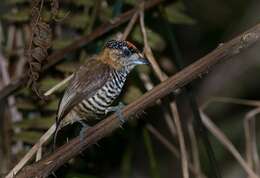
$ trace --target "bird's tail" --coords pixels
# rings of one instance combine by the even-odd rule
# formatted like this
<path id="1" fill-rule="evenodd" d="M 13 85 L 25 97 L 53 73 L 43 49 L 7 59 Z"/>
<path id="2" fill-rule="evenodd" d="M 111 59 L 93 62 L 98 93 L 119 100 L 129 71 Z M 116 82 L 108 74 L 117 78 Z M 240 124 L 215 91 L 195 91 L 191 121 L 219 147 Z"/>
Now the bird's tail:
<path id="1" fill-rule="evenodd" d="M 53 137 L 53 152 L 56 148 L 56 143 L 58 132 L 59 131 L 61 127 L 60 126 L 60 122 L 56 117 L 56 126 Z"/>

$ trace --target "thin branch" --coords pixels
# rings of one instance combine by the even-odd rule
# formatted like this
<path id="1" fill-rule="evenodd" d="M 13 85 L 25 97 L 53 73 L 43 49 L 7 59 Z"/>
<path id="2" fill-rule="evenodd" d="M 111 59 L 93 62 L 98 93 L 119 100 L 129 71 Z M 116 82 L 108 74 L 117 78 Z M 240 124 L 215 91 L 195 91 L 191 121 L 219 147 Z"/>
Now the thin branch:
<path id="1" fill-rule="evenodd" d="M 219 102 L 223 103 L 234 104 L 247 106 L 256 107 L 260 107 L 260 101 L 256 100 L 250 100 L 237 98 L 225 97 L 212 97 L 202 105 L 201 108 L 203 110 L 209 106 L 211 104 L 215 102 Z"/>
<path id="2" fill-rule="evenodd" d="M 44 93 L 44 96 L 48 96 L 55 92 L 57 90 L 62 86 L 66 84 L 66 83 L 70 81 L 70 80 L 73 76 L 73 74 L 72 74 L 60 82 L 50 89 Z"/>
<path id="3" fill-rule="evenodd" d="M 162 135 L 161 134 L 159 131 L 150 124 L 149 123 L 146 127 L 150 133 L 152 133 L 155 137 L 156 138 L 177 158 L 179 159 L 180 158 L 180 154 L 177 148 L 171 143 Z M 194 165 L 189 162 L 188 165 L 189 169 L 196 177 L 201 178 L 206 178 L 206 177 L 202 172 L 197 169 L 196 168 Z"/>
<path id="4" fill-rule="evenodd" d="M 48 63 L 47 64 L 43 66 L 43 70 L 45 71 L 59 62 L 66 56 L 66 54 L 70 53 L 87 44 L 91 42 L 97 38 L 108 32 L 131 19 L 134 14 L 140 9 L 136 8 L 135 8 L 130 10 L 115 18 L 108 22 L 103 24 L 96 29 L 91 33 L 76 40 L 71 44 L 66 47 L 51 54 L 47 59 Z M 13 81 L 8 85 L 1 90 L 0 93 L 0 100 L 10 95 L 25 84 L 27 81 L 28 76 L 26 74 Z M 150 0 L 145 2 L 144 9 L 147 10 L 157 5 L 163 1 L 164 0 Z"/>
<path id="5" fill-rule="evenodd" d="M 244 121 L 244 125 L 246 145 L 246 159 L 248 164 L 254 171 L 258 173 L 258 176 L 260 173 L 260 164 L 259 157 L 257 149 L 256 132 L 256 126 L 255 122 L 256 118 L 256 115 L 260 113 L 260 108 L 256 108 L 248 112 L 245 117 Z"/>
<path id="6" fill-rule="evenodd" d="M 85 33 L 87 34 L 91 32 L 92 31 L 96 21 L 99 11 L 101 4 L 102 1 L 100 0 L 96 0 L 94 5 L 92 13 L 90 19 L 90 23 L 89 21 L 87 28 L 86 26 L 86 31 Z"/>
<path id="7" fill-rule="evenodd" d="M 36 152 L 37 153 L 36 157 L 36 161 L 40 160 L 41 156 L 42 149 L 42 145 L 52 136 L 55 130 L 56 126 L 56 124 L 53 124 L 45 133 L 45 134 L 41 136 L 41 137 L 27 153 L 19 162 L 8 174 L 6 177 L 7 178 L 13 178 L 25 165 L 28 161 L 32 159 Z M 44 93 L 45 96 L 48 96 L 55 92 L 56 90 L 66 83 L 71 79 L 73 75 L 71 75 Z"/>
<path id="8" fill-rule="evenodd" d="M 145 27 L 144 20 L 144 15 L 143 11 L 140 11 L 140 24 L 143 37 L 144 41 L 144 52 L 150 63 L 153 69 L 153 70 L 158 78 L 162 81 L 163 81 L 167 78 L 165 74 L 163 73 L 158 64 L 156 61 L 156 60 L 152 52 L 151 48 L 148 43 L 147 34 Z"/>
<path id="9" fill-rule="evenodd" d="M 199 150 L 198 143 L 195 131 L 194 130 L 194 125 L 193 125 L 191 120 L 189 120 L 188 123 L 188 133 L 190 140 L 191 146 L 192 158 L 193 164 L 195 169 L 199 172 L 201 171 L 200 163 Z"/>
<path id="10" fill-rule="evenodd" d="M 178 139 L 180 145 L 181 155 L 182 170 L 183 176 L 185 178 L 189 178 L 188 163 L 188 157 L 184 139 L 183 133 L 180 120 L 179 115 L 176 104 L 174 101 L 170 103 L 171 112 L 172 110 L 174 124 L 173 124 L 171 120 L 165 120 L 170 123 L 169 128 L 173 129 L 173 126 L 175 123 Z M 151 48 L 148 43 L 147 34 L 144 22 L 144 12 L 142 11 L 140 11 L 140 23 L 142 34 L 144 39 L 144 43 L 145 47 L 144 48 L 144 52 L 152 66 L 153 69 L 156 75 L 160 80 L 161 82 L 167 79 L 168 77 L 163 73 L 158 64 L 152 52 Z M 174 137 L 174 130 L 170 130 Z"/>
<path id="11" fill-rule="evenodd" d="M 126 28 L 122 36 L 122 39 L 125 40 L 130 33 L 133 27 L 137 20 L 138 16 L 138 14 L 140 13 L 136 12 L 131 19 Z"/>
<path id="12" fill-rule="evenodd" d="M 160 84 L 155 87 L 151 90 L 135 101 L 126 106 L 122 111 L 122 113 L 126 121 L 130 119 L 130 117 L 150 106 L 158 100 L 164 97 L 176 89 L 182 87 L 193 80 L 201 76 L 205 73 L 207 73 L 209 69 L 218 63 L 239 54 L 246 49 L 254 44 L 259 41 L 260 33 L 260 25 L 257 25 L 243 34 L 226 43 L 219 47 L 209 54 L 199 60 L 188 66 L 176 74 Z M 80 138 L 79 136 L 71 140 L 67 143 L 48 156 L 44 158 L 40 161 L 27 166 L 23 168 L 16 178 L 20 178 L 35 177 L 41 178 L 45 177 L 49 175 L 58 168 L 69 160 L 74 157 L 87 148 L 97 142 L 102 138 L 107 136 L 112 133 L 116 129 L 121 127 L 120 123 L 115 114 L 114 114 L 105 119 L 101 121 L 93 127 L 88 129 L 86 133 Z"/>
<path id="13" fill-rule="evenodd" d="M 176 131 L 172 118 L 171 114 L 165 109 L 164 108 L 165 113 L 164 111 L 164 116 L 168 127 L 171 133 L 174 138 L 176 137 Z M 139 75 L 144 84 L 144 86 L 148 92 L 150 90 L 153 88 L 154 88 L 154 84 L 151 81 L 151 80 L 148 75 L 144 74 L 145 73 L 140 73 L 140 75 Z M 163 101 L 159 100 L 157 102 L 158 105 L 161 105 Z"/>
<path id="14" fill-rule="evenodd" d="M 210 120 L 206 114 L 201 111 L 201 114 L 203 123 L 206 127 L 223 145 L 235 158 L 245 171 L 248 175 L 251 178 L 259 178 L 257 174 L 253 171 L 242 157 L 240 153 L 238 151 L 234 146 L 232 143 L 218 127 Z"/>
<path id="15" fill-rule="evenodd" d="M 39 140 L 30 150 L 23 158 L 12 170 L 8 175 L 13 176 L 29 161 L 34 155 L 36 152 L 36 161 L 38 161 L 41 159 L 42 155 L 42 145 L 53 135 L 54 131 L 53 127 L 54 127 L 55 124 L 53 124 L 40 139 L 41 140 L 45 140 L 45 141 L 40 143 Z M 52 94 L 57 90 L 68 82 L 73 76 L 73 74 L 72 74 L 60 82 L 44 93 L 44 96 L 48 96 Z M 123 38 L 124 37 L 125 39 L 131 30 L 138 16 L 135 15 L 139 13 L 135 13 L 135 14 L 131 19 L 124 32 Z M 38 145 L 37 147 L 35 146 Z"/>
<path id="16" fill-rule="evenodd" d="M 11 178 L 16 177 L 15 175 L 20 171 L 29 160 L 31 160 L 31 159 L 40 148 L 41 150 L 42 145 L 51 137 L 55 130 L 56 126 L 56 124 L 53 124 L 44 135 L 42 135 L 40 139 L 38 141 L 26 154 L 19 162 L 8 174 L 5 178 Z"/>
<path id="17" fill-rule="evenodd" d="M 144 52 L 150 63 L 152 67 L 155 74 L 161 82 L 167 79 L 169 77 L 165 74 L 164 74 L 156 60 L 150 47 L 148 41 L 147 34 L 144 22 L 144 15 L 143 11 L 140 11 L 140 23 L 141 31 L 143 36 L 144 42 Z M 174 124 L 174 123 L 171 117 L 169 117 L 169 114 L 166 114 L 165 117 L 166 122 L 173 137 L 177 136 L 176 135 L 176 130 Z M 178 111 L 171 107 L 173 107 L 174 106 L 170 104 L 170 106 L 171 112 L 173 116 L 180 115 L 174 111 Z"/>
<path id="18" fill-rule="evenodd" d="M 9 173 L 6 177 L 7 178 L 13 178 L 25 165 L 28 161 L 32 159 L 36 152 L 37 153 L 36 157 L 36 161 L 40 160 L 41 156 L 42 146 L 53 134 L 55 130 L 56 126 L 56 124 L 53 124 L 45 133 L 45 134 L 41 136 L 41 137 L 27 153 L 19 162 Z M 70 75 L 70 76 L 66 78 L 62 81 L 57 84 L 50 89 L 44 93 L 44 96 L 48 96 L 52 94 L 62 86 L 68 82 L 73 76 L 74 75 Z"/>
<path id="19" fill-rule="evenodd" d="M 148 41 L 147 34 L 144 22 L 144 14 L 142 10 L 140 12 L 140 23 L 141 31 L 143 36 L 144 44 L 144 51 L 145 55 L 149 61 L 152 67 L 154 72 L 157 77 L 161 82 L 167 79 L 169 77 L 165 74 L 164 74 L 156 60 L 150 47 Z M 165 115 L 166 122 L 173 137 L 177 136 L 176 135 L 175 128 L 173 121 L 171 117 L 169 117 L 169 113 Z M 171 108 L 171 113 L 172 111 L 173 116 L 178 115 L 178 113 L 173 112 L 175 111 L 174 108 Z M 149 79 L 149 77 L 146 78 L 140 74 L 141 78 L 145 79 L 147 82 L 145 82 L 145 83 L 149 82 L 147 79 Z M 151 86 L 153 87 L 153 85 L 150 81 L 150 85 Z M 148 85 L 147 87 L 149 87 Z M 171 105 L 169 106 L 171 107 Z M 142 9 L 142 6 L 141 7 Z"/>
<path id="20" fill-rule="evenodd" d="M 180 120 L 179 115 L 177 109 L 176 103 L 175 102 L 171 102 L 170 104 L 174 114 L 174 117 L 173 117 L 177 132 L 178 139 L 180 147 L 181 156 L 182 170 L 183 178 L 189 178 L 188 165 L 188 158 L 187 151 L 184 139 L 184 137 Z"/>

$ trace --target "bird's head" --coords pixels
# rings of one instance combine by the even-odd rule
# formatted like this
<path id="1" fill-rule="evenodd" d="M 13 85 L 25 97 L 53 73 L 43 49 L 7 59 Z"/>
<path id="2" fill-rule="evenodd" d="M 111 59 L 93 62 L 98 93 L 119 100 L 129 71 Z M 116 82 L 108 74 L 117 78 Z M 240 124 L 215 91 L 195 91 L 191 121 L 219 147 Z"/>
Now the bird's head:
<path id="1" fill-rule="evenodd" d="M 139 50 L 131 43 L 127 41 L 119 40 L 109 40 L 105 45 L 102 55 L 102 61 L 110 65 L 114 68 L 117 69 L 121 69 L 126 67 L 129 70 L 133 69 L 136 65 L 144 64 L 148 64 L 148 63 L 147 59 L 145 59 Z"/>

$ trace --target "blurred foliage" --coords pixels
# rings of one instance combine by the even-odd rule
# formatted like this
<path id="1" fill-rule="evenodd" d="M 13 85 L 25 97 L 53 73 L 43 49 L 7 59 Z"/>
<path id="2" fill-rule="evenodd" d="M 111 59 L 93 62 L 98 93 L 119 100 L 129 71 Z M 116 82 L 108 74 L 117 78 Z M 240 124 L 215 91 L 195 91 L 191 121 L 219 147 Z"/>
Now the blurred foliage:
<path id="1" fill-rule="evenodd" d="M 144 142 L 146 147 L 149 160 L 151 174 L 150 174 L 152 178 L 161 178 L 160 174 L 159 173 L 160 171 L 159 170 L 158 163 L 157 163 L 155 155 L 151 141 L 151 139 L 150 135 L 146 129 L 144 129 L 143 132 Z"/>
<path id="2" fill-rule="evenodd" d="M 144 129 L 145 121 L 138 120 L 125 126 L 123 131 L 116 132 L 111 139 L 105 139 L 100 142 L 100 147 L 91 148 L 71 161 L 57 172 L 57 177 L 78 178 L 121 177 L 125 178 L 140 177 L 150 177 L 157 178 L 178 176 L 180 172 L 176 159 L 171 158 L 170 154 L 163 149 L 162 145 L 152 139 L 150 134 Z M 185 51 L 184 58 L 190 62 L 213 47 L 217 46 L 219 39 L 224 33 L 230 19 L 243 13 L 243 0 L 234 1 L 239 8 L 233 9 L 232 3 L 226 5 L 224 1 L 215 2 L 220 6 L 213 7 L 209 1 L 201 1 L 169 0 L 161 4 L 160 8 L 164 8 L 171 27 L 177 32 L 181 48 Z M 112 0 L 60 0 L 60 5 L 57 22 L 51 26 L 54 38 L 49 53 L 63 48 L 82 36 L 94 31 L 96 27 L 105 22 L 111 21 L 114 16 L 131 9 L 138 5 L 136 0 L 126 0 L 122 1 Z M 23 119 L 12 125 L 14 132 L 12 139 L 14 147 L 20 142 L 23 146 L 12 156 L 13 160 L 19 160 L 28 148 L 28 145 L 33 145 L 38 139 L 55 121 L 56 110 L 65 85 L 57 91 L 46 101 L 40 101 L 27 87 L 15 93 L 16 106 Z M 0 4 L 0 30 L 4 33 L 0 35 L 1 49 L 8 61 L 10 76 L 14 78 L 22 74 L 17 72 L 19 68 L 23 68 L 22 73 L 26 71 L 26 66 L 19 67 L 23 65 L 24 51 L 15 53 L 11 51 L 20 51 L 24 49 L 18 48 L 17 31 L 22 32 L 22 40 L 25 47 L 28 41 L 28 28 L 30 20 L 30 0 L 2 0 Z M 72 73 L 90 56 L 101 50 L 106 40 L 113 38 L 120 32 L 124 31 L 126 25 L 124 24 L 73 53 L 66 55 L 65 59 L 43 75 L 39 83 L 41 90 L 46 91 Z M 160 11 L 157 6 L 145 13 L 145 22 L 149 43 L 160 65 L 169 74 L 176 72 L 171 55 L 171 46 L 163 28 Z M 140 67 L 131 74 L 122 94 L 119 99 L 125 103 L 130 103 L 141 96 L 145 90 L 137 72 L 141 71 L 150 76 L 154 83 L 159 83 L 149 67 Z M 165 134 L 169 134 L 165 125 L 162 110 L 158 107 L 154 107 L 140 117 L 147 118 Z M 231 121 L 221 125 L 232 139 L 237 140 L 242 125 L 235 125 L 233 120 L 241 120 L 242 114 L 235 114 Z M 143 39 L 138 20 L 128 38 L 142 50 L 143 44 Z M 61 143 L 79 134 L 76 123 L 70 128 L 66 128 L 60 136 Z M 215 14 L 210 16 L 206 13 L 202 15 L 205 11 L 218 10 L 217 8 L 223 6 L 231 9 L 228 14 L 220 11 L 220 16 Z M 218 144 L 214 145 L 219 159 L 224 162 L 227 154 Z M 216 114 L 225 110 L 214 105 L 208 108 L 209 112 Z M 43 20 L 49 20 L 50 16 L 49 6 L 42 13 Z M 50 150 L 51 144 L 46 145 L 46 150 Z M 225 118 L 224 113 L 220 118 Z M 169 171 L 165 171 L 168 167 Z"/>
<path id="3" fill-rule="evenodd" d="M 173 3 L 165 8 L 166 14 L 166 15 L 168 19 L 171 23 L 181 24 L 185 24 L 190 25 L 195 24 L 196 21 L 192 18 L 184 13 L 186 9 L 184 5 L 181 1 L 176 1 L 178 2 Z"/>

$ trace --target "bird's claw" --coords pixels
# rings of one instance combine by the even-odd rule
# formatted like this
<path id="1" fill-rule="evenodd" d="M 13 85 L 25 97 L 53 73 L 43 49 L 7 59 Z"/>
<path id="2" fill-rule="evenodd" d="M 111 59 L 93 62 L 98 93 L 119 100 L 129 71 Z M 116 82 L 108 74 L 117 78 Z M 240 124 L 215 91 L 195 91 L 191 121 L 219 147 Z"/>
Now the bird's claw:
<path id="1" fill-rule="evenodd" d="M 89 127 L 87 124 L 82 121 L 79 121 L 79 122 L 82 126 L 81 130 L 80 131 L 80 141 L 82 142 L 84 140 L 84 136 L 86 132 Z"/>
<path id="2" fill-rule="evenodd" d="M 105 114 L 109 113 L 110 112 L 115 112 L 115 113 L 121 124 L 122 126 L 125 122 L 125 120 L 123 115 L 122 110 L 123 109 L 125 105 L 121 102 L 118 102 L 120 103 L 116 106 L 113 106 L 106 109 Z"/>

